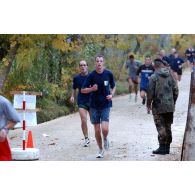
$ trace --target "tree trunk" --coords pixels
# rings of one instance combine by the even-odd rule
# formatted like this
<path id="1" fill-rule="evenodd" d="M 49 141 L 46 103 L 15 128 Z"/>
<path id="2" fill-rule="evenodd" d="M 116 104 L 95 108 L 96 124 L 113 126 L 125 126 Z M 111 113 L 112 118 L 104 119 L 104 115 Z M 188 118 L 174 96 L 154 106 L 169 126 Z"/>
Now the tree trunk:
<path id="1" fill-rule="evenodd" d="M 3 85 L 4 87 L 4 82 L 5 82 L 7 78 L 9 73 L 12 66 L 13 61 L 15 57 L 17 50 L 19 46 L 19 44 L 17 44 L 12 48 L 11 48 L 8 55 L 9 61 L 8 65 L 6 66 L 1 67 L 0 72 L 0 91 L 2 94 Z"/>

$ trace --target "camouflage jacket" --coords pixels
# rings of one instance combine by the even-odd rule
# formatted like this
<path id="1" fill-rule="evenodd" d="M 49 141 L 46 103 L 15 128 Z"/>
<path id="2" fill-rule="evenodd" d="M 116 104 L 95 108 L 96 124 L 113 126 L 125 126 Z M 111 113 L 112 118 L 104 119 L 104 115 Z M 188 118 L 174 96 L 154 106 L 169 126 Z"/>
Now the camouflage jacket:
<path id="1" fill-rule="evenodd" d="M 155 72 L 151 77 L 149 81 L 149 86 L 147 96 L 147 106 L 150 107 L 151 107 L 152 104 L 152 113 L 155 114 L 160 114 L 164 113 L 173 112 L 175 111 L 175 105 L 178 95 L 179 92 L 178 89 L 177 81 L 175 80 L 171 74 L 169 69 L 167 68 L 160 68 L 160 69 L 155 71 Z"/>

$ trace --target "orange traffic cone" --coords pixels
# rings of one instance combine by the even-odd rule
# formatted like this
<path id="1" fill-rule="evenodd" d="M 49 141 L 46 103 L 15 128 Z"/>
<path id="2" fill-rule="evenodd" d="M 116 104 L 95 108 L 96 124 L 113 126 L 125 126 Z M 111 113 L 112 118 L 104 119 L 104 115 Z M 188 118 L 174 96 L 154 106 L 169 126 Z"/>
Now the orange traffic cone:
<path id="1" fill-rule="evenodd" d="M 26 148 L 34 148 L 32 135 L 32 131 L 29 130 L 28 132 L 28 136 Z"/>

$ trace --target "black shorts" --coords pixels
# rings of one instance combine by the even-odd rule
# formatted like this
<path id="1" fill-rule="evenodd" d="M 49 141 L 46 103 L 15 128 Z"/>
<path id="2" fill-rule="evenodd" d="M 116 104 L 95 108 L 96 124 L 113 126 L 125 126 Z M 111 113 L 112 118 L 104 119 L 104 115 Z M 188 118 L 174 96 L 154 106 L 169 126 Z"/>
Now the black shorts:
<path id="1" fill-rule="evenodd" d="M 89 103 L 85 104 L 79 104 L 78 107 L 81 108 L 82 108 L 88 111 L 90 110 Z"/>

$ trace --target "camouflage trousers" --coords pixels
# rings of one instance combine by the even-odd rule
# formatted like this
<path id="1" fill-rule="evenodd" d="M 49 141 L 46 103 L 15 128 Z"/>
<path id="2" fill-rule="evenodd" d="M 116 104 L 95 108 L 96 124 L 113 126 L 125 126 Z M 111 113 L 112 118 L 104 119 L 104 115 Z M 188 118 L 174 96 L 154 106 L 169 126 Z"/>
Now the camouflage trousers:
<path id="1" fill-rule="evenodd" d="M 158 138 L 159 144 L 170 144 L 172 141 L 172 136 L 171 125 L 173 122 L 173 113 L 171 112 L 172 113 L 155 114 L 153 115 L 154 121 L 155 124 L 158 132 Z"/>

